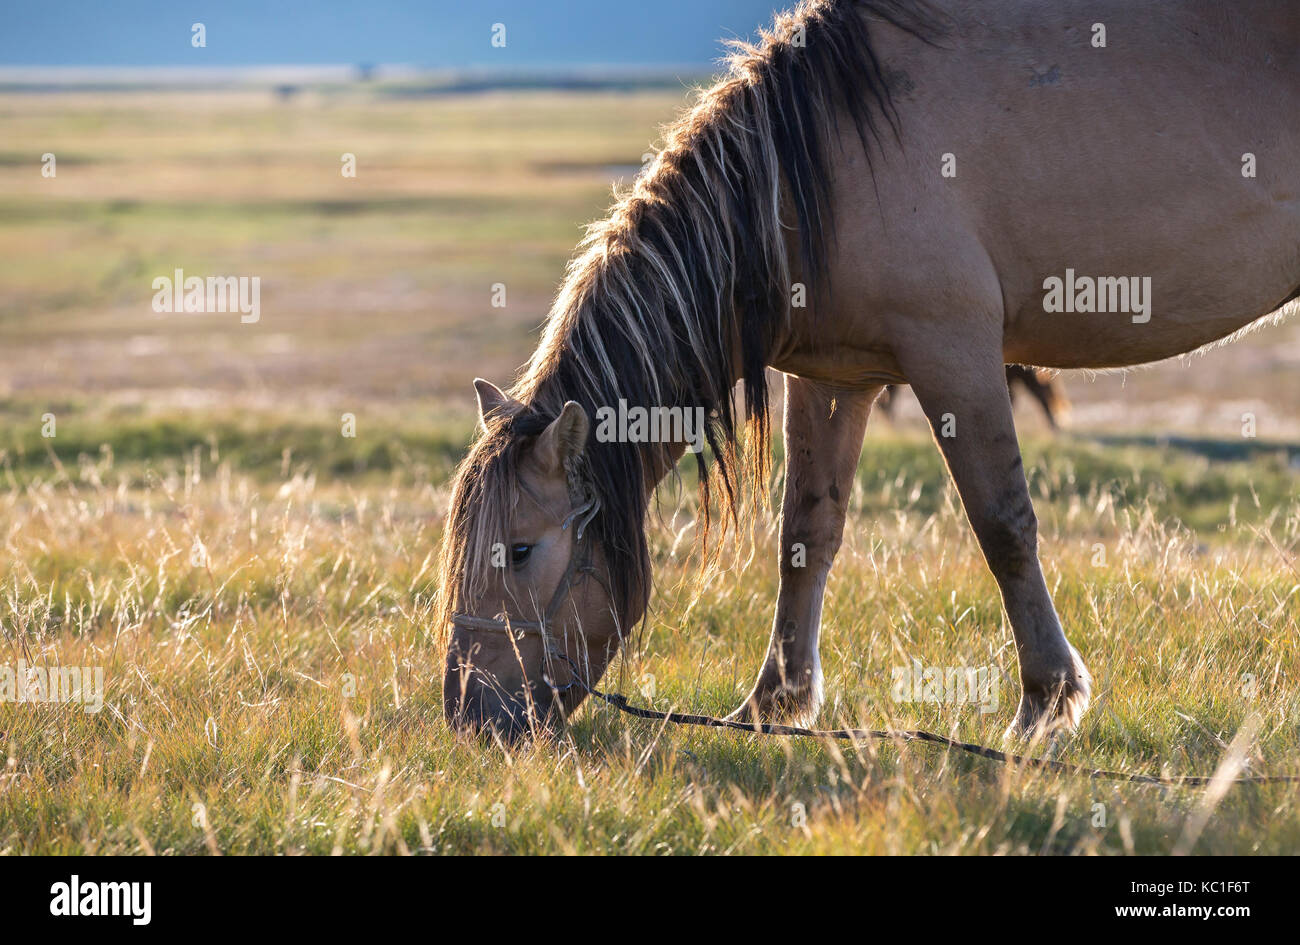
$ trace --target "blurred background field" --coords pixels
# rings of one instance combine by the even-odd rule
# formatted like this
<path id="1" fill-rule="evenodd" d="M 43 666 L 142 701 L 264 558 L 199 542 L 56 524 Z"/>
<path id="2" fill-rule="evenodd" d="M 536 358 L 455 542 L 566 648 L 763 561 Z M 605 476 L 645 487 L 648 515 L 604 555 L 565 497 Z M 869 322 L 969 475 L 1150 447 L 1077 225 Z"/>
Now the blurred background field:
<path id="1" fill-rule="evenodd" d="M 686 95 L 685 81 L 677 90 L 562 92 L 541 89 L 415 96 L 344 86 L 277 94 L 273 89 L 0 95 L 0 392 L 15 421 L 52 405 L 70 412 L 224 410 L 285 413 L 301 419 L 417 411 L 467 418 L 475 374 L 505 382 L 528 354 L 581 227 L 609 205 L 611 184 L 631 178 Z M 1242 414 L 1254 414 L 1258 440 L 1300 439 L 1300 335 L 1289 325 L 1265 329 L 1228 348 L 1123 375 L 1067 376 L 1076 429 L 1242 440 Z M 224 314 L 156 314 L 151 280 L 179 268 L 190 274 L 260 275 L 262 320 L 250 326 Z M 57 156 L 57 178 L 40 176 L 43 153 Z M 340 174 L 344 153 L 356 155 L 357 177 Z M 506 286 L 506 307 L 492 307 L 493 285 Z M 1030 431 L 1042 429 L 1028 406 L 1022 416 Z"/>
<path id="2" fill-rule="evenodd" d="M 441 725 L 439 629 L 427 625 L 447 475 L 473 430 L 472 377 L 507 382 L 528 355 L 581 228 L 609 205 L 611 184 L 631 177 L 687 93 L 685 80 L 642 87 L 486 90 L 472 94 L 365 85 L 0 93 L 0 611 L 5 657 L 106 666 L 110 707 L 96 717 L 55 707 L 0 705 L 0 852 L 478 852 L 1168 852 L 1189 837 L 1200 795 L 1009 773 L 918 748 L 851 751 L 650 728 L 588 708 L 567 739 L 516 758 L 453 740 Z M 1252 757 L 1262 771 L 1300 770 L 1295 554 L 1300 544 L 1300 334 L 1290 325 L 1266 327 L 1232 346 L 1126 374 L 1065 375 L 1073 426 L 1054 437 L 1029 402 L 1018 407 L 1049 575 L 1068 630 L 1098 679 L 1096 705 L 1068 757 L 1149 771 L 1209 773 L 1252 711 L 1264 720 Z M 1014 658 L 995 592 L 914 404 L 905 396 L 894 425 L 874 419 L 862 459 L 846 550 L 829 586 L 824 651 L 829 701 L 821 721 L 934 727 L 976 740 L 996 740 L 1015 708 Z M 637 649 L 610 679 L 656 704 L 731 709 L 760 663 L 775 596 L 772 520 L 758 521 L 758 555 L 690 590 L 689 497 L 669 493 L 654 539 L 660 598 Z M 1293 852 L 1300 847 L 1300 809 L 1295 788 L 1235 790 L 1191 839 L 1201 852 Z M 890 668 L 914 657 L 929 665 L 997 665 L 1005 674 L 1000 711 L 890 701 Z M 153 278 L 185 273 L 261 276 L 261 316 L 153 313 Z M 42 154 L 56 154 L 57 177 L 41 177 Z M 356 155 L 356 178 L 339 173 L 344 153 Z M 506 285 L 506 307 L 491 306 L 495 283 Z M 342 436 L 341 415 L 355 416 L 356 437 Z"/>

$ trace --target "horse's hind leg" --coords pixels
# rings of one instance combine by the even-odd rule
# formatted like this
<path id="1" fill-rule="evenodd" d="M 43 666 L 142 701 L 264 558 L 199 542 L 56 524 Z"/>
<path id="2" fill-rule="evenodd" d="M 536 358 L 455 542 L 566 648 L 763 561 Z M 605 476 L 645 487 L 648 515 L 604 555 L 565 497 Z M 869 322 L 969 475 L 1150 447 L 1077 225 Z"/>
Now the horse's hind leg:
<path id="1" fill-rule="evenodd" d="M 784 425 L 786 469 L 780 536 L 780 580 L 779 595 L 767 657 L 751 693 L 730 718 L 745 721 L 810 720 L 821 706 L 822 686 L 818 641 L 824 590 L 831 565 L 839 548 L 868 415 L 879 388 L 849 392 L 831 391 L 808 380 L 786 375 Z"/>
<path id="2" fill-rule="evenodd" d="M 1055 431 L 1058 427 L 1058 411 L 1068 406 L 1059 387 L 1059 381 L 1052 375 L 1035 369 L 1018 365 L 1008 365 L 1006 370 L 1009 389 L 1014 400 L 1014 382 L 1020 383 L 1029 394 L 1039 403 L 1049 425 Z"/>
<path id="3" fill-rule="evenodd" d="M 997 580 L 1016 643 L 1023 693 L 1012 732 L 1031 736 L 1076 726 L 1089 701 L 1090 678 L 1078 654 L 1065 638 L 1043 575 L 1037 551 L 1037 524 L 1024 473 L 1001 354 L 992 338 L 981 341 L 948 337 L 942 342 L 930 340 L 900 354 L 900 361 L 933 429 L 989 567 Z"/>

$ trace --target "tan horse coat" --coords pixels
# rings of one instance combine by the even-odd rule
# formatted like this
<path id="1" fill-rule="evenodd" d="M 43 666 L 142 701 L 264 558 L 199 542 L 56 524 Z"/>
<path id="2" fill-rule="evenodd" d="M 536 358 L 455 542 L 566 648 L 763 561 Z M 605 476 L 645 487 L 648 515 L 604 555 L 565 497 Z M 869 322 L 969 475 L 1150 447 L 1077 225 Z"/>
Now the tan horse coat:
<path id="1" fill-rule="evenodd" d="M 1134 3 L 1127 0 L 949 0 L 935 4 L 944 27 L 929 33 L 893 25 L 913 5 L 822 0 L 789 18 L 675 129 L 660 162 L 593 235 L 570 274 L 531 370 L 510 395 L 479 387 L 489 429 L 461 472 L 444 570 L 449 612 L 522 614 L 548 598 L 573 546 L 559 526 L 587 469 L 640 477 L 639 503 L 682 453 L 681 446 L 640 447 L 640 466 L 590 436 L 589 414 L 628 387 L 674 406 L 701 402 L 717 415 L 723 448 L 734 438 L 721 390 L 741 377 L 761 395 L 763 363 L 786 373 L 786 474 L 780 543 L 781 584 L 767 660 L 737 717 L 809 716 L 822 700 L 818 640 L 824 589 L 839 543 L 870 405 L 883 384 L 910 383 L 932 425 L 1005 606 L 1017 647 L 1023 691 L 1014 729 L 1044 731 L 1076 724 L 1090 697 L 1089 674 L 1062 630 L 1039 563 L 1036 526 L 1012 419 L 1004 363 L 1098 369 L 1142 363 L 1194 350 L 1278 310 L 1300 290 L 1300 5 L 1287 1 Z M 524 726 L 527 706 L 567 714 L 580 700 L 553 685 L 563 676 L 540 643 L 453 632 L 445 690 L 449 718 L 514 731 Z M 635 582 L 605 598 L 588 586 L 553 630 L 553 645 L 582 658 L 598 677 L 630 624 L 640 618 L 648 589 Z M 870 55 L 855 60 L 878 121 L 865 137 L 824 87 L 846 55 L 825 31 L 846 29 L 860 8 L 870 24 Z M 476 569 L 470 551 L 497 535 L 536 556 L 500 576 Z M 765 300 L 790 286 L 751 285 L 770 276 L 816 287 L 809 305 L 763 320 Z M 619 544 L 644 515 L 639 507 L 616 527 L 603 518 L 601 559 L 631 569 L 639 558 Z M 702 395 L 697 364 L 720 364 L 726 376 Z M 798 121 L 822 129 L 825 159 L 799 151 L 811 131 Z M 703 294 L 715 290 L 736 303 L 698 313 Z M 780 191 L 781 222 L 762 208 L 764 189 Z M 806 174 L 823 168 L 825 214 Z M 512 502 L 518 486 L 545 502 Z M 808 549 L 804 567 L 791 560 L 795 542 Z M 603 516 L 611 514 L 616 490 L 608 486 Z M 807 23 L 807 49 L 794 41 Z"/>

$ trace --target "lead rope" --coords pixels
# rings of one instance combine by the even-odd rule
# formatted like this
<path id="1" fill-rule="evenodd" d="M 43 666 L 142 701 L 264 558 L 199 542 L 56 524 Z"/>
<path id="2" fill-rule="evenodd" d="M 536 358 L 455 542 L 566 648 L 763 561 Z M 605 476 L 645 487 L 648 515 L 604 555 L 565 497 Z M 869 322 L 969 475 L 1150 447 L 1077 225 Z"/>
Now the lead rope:
<path id="1" fill-rule="evenodd" d="M 1015 754 L 921 730 L 815 729 L 773 723 L 745 723 L 703 715 L 662 711 L 631 705 L 623 695 L 606 693 L 588 684 L 572 660 L 565 654 L 551 647 L 552 655 L 559 657 L 571 668 L 571 682 L 563 688 L 574 685 L 626 714 L 643 719 L 680 725 L 728 729 L 753 734 L 843 740 L 857 742 L 872 740 L 923 742 L 955 749 L 1003 764 L 1028 767 L 1091 779 L 1171 786 L 1207 786 L 1217 779 L 1212 776 L 1188 776 L 1166 777 L 1090 768 L 1083 765 Z M 1231 779 L 1230 784 L 1299 783 L 1300 775 L 1255 775 Z"/>

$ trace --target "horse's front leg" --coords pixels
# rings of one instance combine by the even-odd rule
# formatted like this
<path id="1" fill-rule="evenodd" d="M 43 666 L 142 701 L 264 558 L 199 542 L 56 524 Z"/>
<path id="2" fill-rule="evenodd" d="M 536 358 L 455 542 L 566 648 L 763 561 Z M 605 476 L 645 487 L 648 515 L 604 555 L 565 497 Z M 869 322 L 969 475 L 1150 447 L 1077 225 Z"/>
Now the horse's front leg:
<path id="1" fill-rule="evenodd" d="M 784 428 L 786 467 L 779 552 L 780 574 L 779 595 L 767 657 L 751 693 L 730 718 L 743 721 L 808 720 L 815 716 L 823 698 L 818 642 L 823 596 L 829 571 L 839 548 L 868 415 L 880 387 L 854 391 L 833 391 L 812 382 L 786 375 Z"/>
<path id="2" fill-rule="evenodd" d="M 1037 522 L 1028 489 L 1012 413 L 999 339 L 989 330 L 983 336 L 959 337 L 949 334 L 921 339 L 899 351 L 899 359 L 932 427 L 988 565 L 997 582 L 1016 643 L 1023 695 L 1010 734 L 1035 735 L 1075 728 L 1088 704 L 1091 681 L 1083 662 L 1064 634 L 1042 571 L 1037 549 Z"/>

